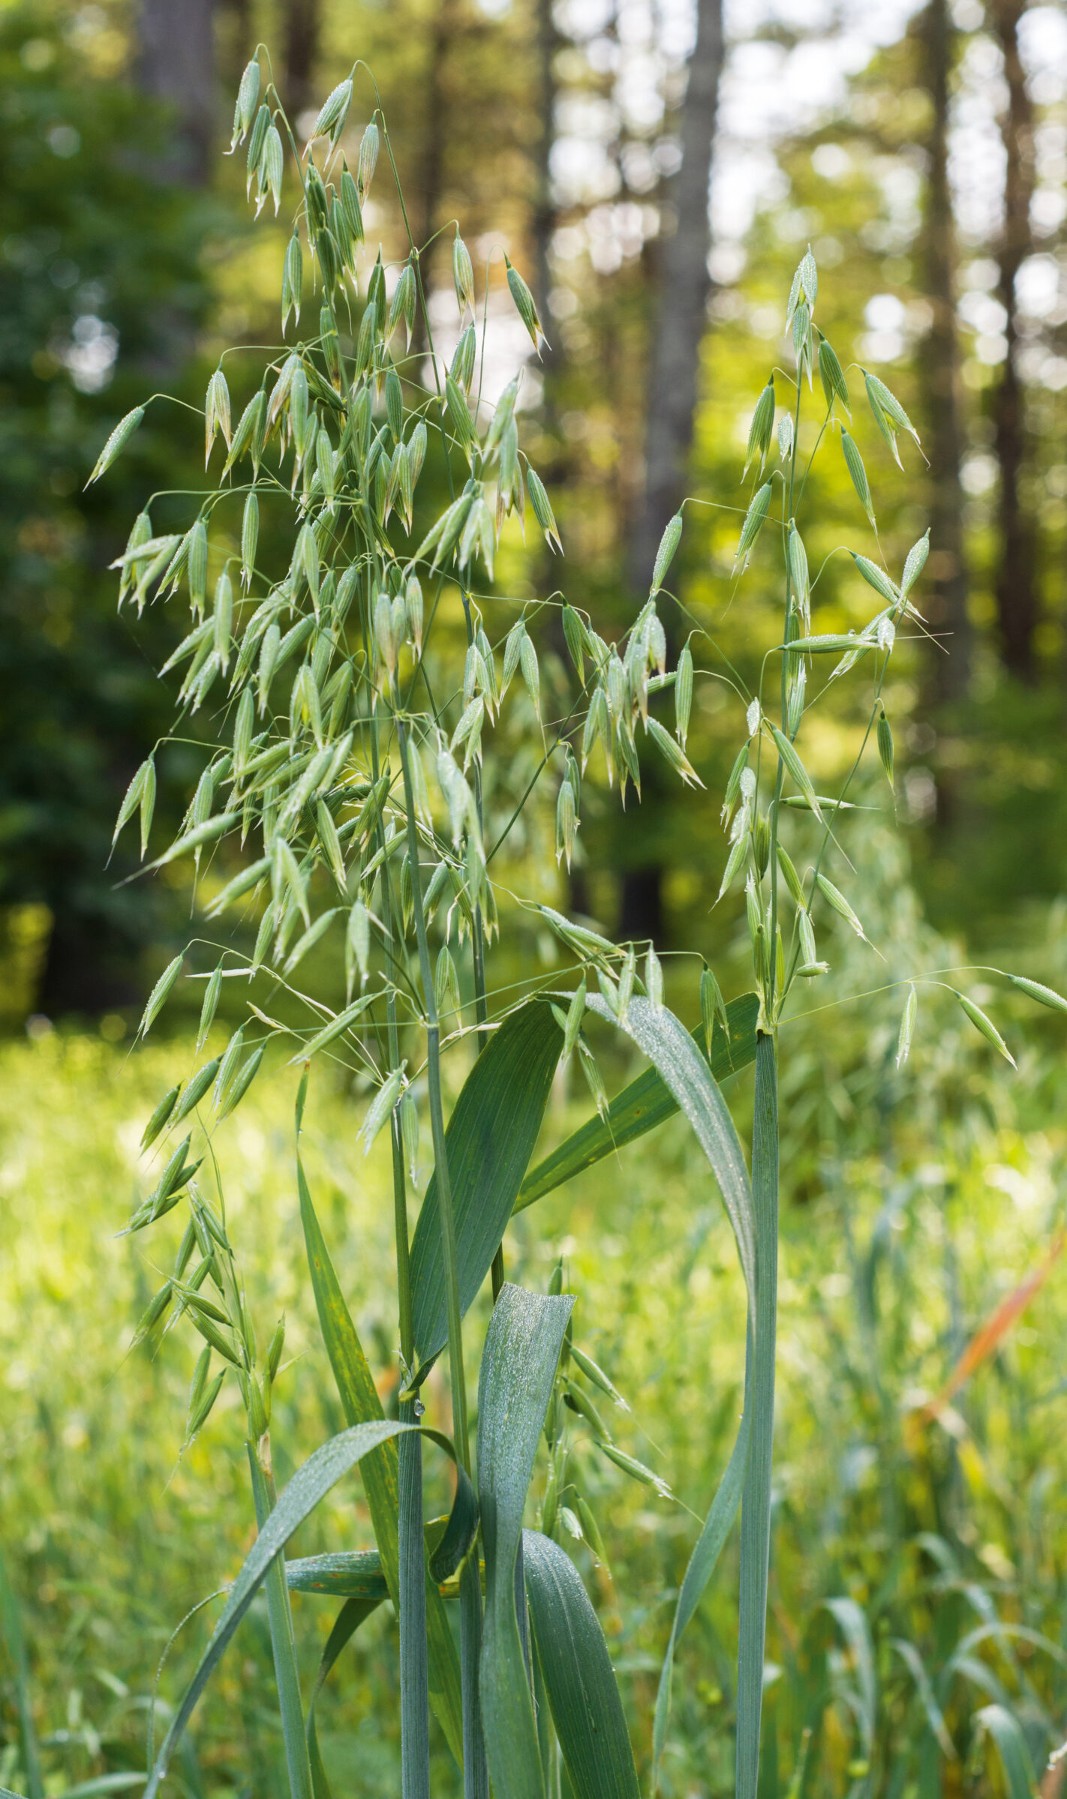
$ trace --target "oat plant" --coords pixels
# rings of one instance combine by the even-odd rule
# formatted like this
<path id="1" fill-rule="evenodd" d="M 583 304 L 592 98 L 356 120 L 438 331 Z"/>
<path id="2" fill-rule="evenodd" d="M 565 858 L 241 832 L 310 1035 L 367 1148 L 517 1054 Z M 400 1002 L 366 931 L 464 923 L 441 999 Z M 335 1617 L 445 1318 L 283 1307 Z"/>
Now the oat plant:
<path id="1" fill-rule="evenodd" d="M 640 795 L 642 757 L 661 756 L 684 783 L 701 787 L 685 748 L 698 662 L 719 652 L 697 627 L 668 668 L 664 585 L 684 524 L 668 526 L 644 604 L 617 645 L 565 602 L 560 620 L 575 679 L 552 723 L 529 611 L 493 589 L 500 537 L 524 524 L 561 548 L 549 496 L 520 445 L 520 373 L 491 407 L 479 395 L 489 280 L 510 296 L 538 351 L 542 333 L 531 291 L 505 257 L 478 276 L 457 226 L 450 247 L 460 335 L 448 365 L 436 354 L 417 245 L 409 238 L 387 259 L 364 244 L 367 192 L 387 172 L 406 229 L 403 197 L 373 80 L 359 64 L 325 101 L 307 145 L 298 145 L 260 49 L 242 76 L 233 132 L 258 212 L 292 192 L 295 215 L 280 279 L 282 344 L 275 353 L 228 352 L 209 382 L 204 411 L 210 484 L 182 529 L 158 529 L 177 501 L 159 494 L 138 517 L 119 563 L 121 604 L 188 603 L 191 625 L 163 672 L 180 672 L 180 723 L 136 773 L 119 815 L 151 843 L 157 766 L 175 742 L 199 744 L 203 767 L 179 834 L 148 866 L 191 865 L 200 934 L 160 975 L 140 1024 L 148 1032 L 181 977 L 202 984 L 197 1061 L 161 1100 L 142 1138 L 155 1168 L 128 1231 L 181 1219 L 171 1271 L 140 1324 L 142 1338 L 189 1328 L 200 1343 L 185 1430 L 193 1439 L 227 1381 L 241 1391 L 257 1537 L 147 1774 L 146 1799 L 154 1797 L 196 1704 L 254 1596 L 265 1585 L 278 1707 L 292 1799 L 324 1799 L 331 1789 L 315 1731 L 315 1700 L 343 1647 L 376 1607 L 389 1603 L 397 1618 L 404 1799 L 429 1794 L 432 1713 L 471 1797 L 613 1799 L 640 1791 L 631 1733 L 652 1791 L 668 1734 L 674 1654 L 741 1508 L 736 1792 L 754 1799 L 758 1774 L 770 1520 L 778 1218 L 777 1039 L 790 998 L 825 973 L 815 932 L 864 926 L 828 870 L 848 799 L 818 794 L 802 758 L 805 711 L 852 670 L 869 685 L 857 769 L 874 741 L 890 782 L 894 755 L 881 690 L 898 629 L 924 629 L 914 600 L 927 540 L 891 575 L 878 556 L 853 555 L 857 585 L 873 592 L 874 616 L 857 632 L 822 632 L 800 524 L 814 453 L 842 454 L 872 529 L 875 517 L 861 454 L 846 422 L 855 389 L 890 451 L 915 431 L 891 392 L 872 373 L 846 374 L 816 324 L 817 269 L 805 255 L 787 303 L 794 366 L 774 373 L 754 411 L 746 472 L 755 486 L 738 542 L 738 579 L 752 557 L 779 561 L 781 633 L 751 693 L 731 671 L 743 736 L 726 792 L 723 894 L 744 896 L 755 990 L 728 1003 L 704 966 L 690 1032 L 667 1006 L 655 946 L 623 943 L 497 888 L 493 863 L 536 783 L 512 793 L 508 741 L 536 744 L 536 773 L 555 806 L 559 858 L 571 860 L 586 778 Z M 653 1717 L 626 1719 L 599 1620 L 566 1544 L 601 1545 L 580 1472 L 589 1454 L 664 1494 L 668 1481 L 613 1442 L 614 1382 L 575 1341 L 561 1269 L 543 1294 L 507 1282 L 503 1246 L 511 1215 L 682 1110 L 728 1209 L 748 1298 L 743 1409 L 735 1443 L 680 1586 Z M 225 1209 L 226 1121 L 256 1078 L 269 1045 L 282 1046 L 295 1084 L 294 1166 L 311 1286 L 346 1428 L 317 1449 L 279 1494 L 272 1475 L 271 1400 L 284 1368 L 284 1326 L 254 1315 Z M 398 1407 L 390 1418 L 337 1276 L 299 1154 L 308 1085 L 328 1057 L 356 1075 L 368 1096 L 358 1126 L 364 1149 L 384 1132 L 392 1148 Z M 375 1542 L 316 1558 L 285 1558 L 286 1544 L 324 1495 L 359 1466 Z M 490 975 L 498 932 L 525 942 L 532 924 L 554 931 L 574 973 L 497 994 Z M 583 1069 L 597 1103 L 588 1123 L 530 1168 L 559 1057 Z M 313 1688 L 301 1683 L 291 1593 L 331 1595 L 339 1605 Z M 590 1017 L 634 1043 L 650 1067 L 610 1103 L 587 1035 Z M 747 1159 L 718 1082 L 755 1061 L 755 1128 Z M 301 987 L 305 958 L 320 942 L 335 947 L 340 986 L 327 1003 Z M 473 1301 L 488 1281 L 494 1304 L 480 1349 L 476 1415 L 465 1381 Z M 427 1455 L 451 1466 L 453 1503 L 447 1520 L 426 1519 L 422 1476 Z M 222 1052 L 203 1061 L 224 987 L 244 1015 Z M 93 473 L 100 476 L 140 423 L 140 407 L 114 430 Z M 357 83 L 374 108 L 358 142 L 349 125 Z M 539 1530 L 524 1526 L 539 1458 Z M 999 1047 L 995 1026 L 965 997 L 970 1018 Z M 420 1129 L 433 1171 L 419 1199 Z M 447 503 L 426 514 L 430 469 Z M 915 1017 L 912 988 L 901 1038 L 905 1054 Z"/>

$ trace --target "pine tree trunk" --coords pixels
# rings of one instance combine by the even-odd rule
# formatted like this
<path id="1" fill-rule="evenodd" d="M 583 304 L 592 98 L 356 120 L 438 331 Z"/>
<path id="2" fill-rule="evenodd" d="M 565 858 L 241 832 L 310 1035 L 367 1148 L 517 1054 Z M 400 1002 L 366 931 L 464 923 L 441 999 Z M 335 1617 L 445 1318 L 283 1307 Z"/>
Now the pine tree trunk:
<path id="1" fill-rule="evenodd" d="M 564 351 L 552 304 L 551 245 L 558 221 L 558 208 L 551 171 L 551 158 L 556 132 L 557 85 L 555 63 L 560 41 L 554 19 L 553 0 L 536 0 L 534 24 L 539 127 L 534 147 L 534 190 L 531 223 L 533 292 L 547 341 L 541 352 L 543 395 L 540 411 L 547 447 L 537 467 L 551 494 L 565 494 L 571 466 L 568 446 L 560 422 L 559 395 L 564 369 Z M 565 873 L 567 884 L 567 908 L 569 916 L 591 914 L 591 899 L 579 840 L 578 858 Z M 557 656 L 566 665 L 567 655 L 559 608 L 551 608 L 546 634 Z M 557 585 L 550 552 L 540 552 L 545 566 L 545 591 Z"/>
<path id="2" fill-rule="evenodd" d="M 722 0 L 697 0 L 697 26 L 680 126 L 681 161 L 669 196 L 675 226 L 665 245 L 652 312 L 644 456 L 644 481 L 627 547 L 626 572 L 628 589 L 638 600 L 646 596 L 656 553 L 664 528 L 684 498 L 698 394 L 698 361 L 711 285 L 708 264 L 711 242 L 709 199 L 719 91 L 724 55 Z M 662 939 L 664 930 L 663 869 L 654 853 L 623 873 L 619 933 L 624 937 Z M 663 619 L 669 633 L 672 620 L 667 613 Z M 649 786 L 656 781 L 649 763 Z"/>
<path id="3" fill-rule="evenodd" d="M 665 246 L 653 312 L 646 415 L 644 491 L 628 544 L 627 583 L 634 594 L 646 594 L 659 539 L 684 495 L 697 401 L 697 362 L 705 325 L 711 284 L 708 265 L 711 242 L 709 193 L 723 52 L 722 0 L 698 0 L 696 39 L 690 62 L 680 130 L 681 162 L 669 199 L 676 221 Z"/>
<path id="4" fill-rule="evenodd" d="M 999 470 L 998 545 L 999 558 L 995 579 L 995 596 L 1002 662 L 1008 670 L 1026 682 L 1035 680 L 1034 637 L 1038 614 L 1034 521 L 1029 514 L 1022 489 L 1029 446 L 1024 393 L 1018 366 L 1019 337 L 1016 284 L 1020 267 L 1033 248 L 1030 215 L 1034 187 L 1033 110 L 1020 53 L 1019 28 L 1026 0 L 990 0 L 988 20 L 1003 55 L 1007 105 L 999 120 L 1005 155 L 1004 216 L 997 252 L 998 277 L 997 296 L 1005 310 L 1006 357 L 993 398 L 994 448 Z"/>
<path id="5" fill-rule="evenodd" d="M 284 11 L 284 35 L 283 50 L 285 74 L 284 102 L 291 118 L 295 121 L 301 113 L 315 106 L 315 80 L 321 25 L 320 0 L 286 0 Z"/>
<path id="6" fill-rule="evenodd" d="M 931 651 L 930 685 L 935 703 L 959 699 L 969 687 L 973 645 L 967 609 L 968 581 L 964 542 L 961 466 L 964 445 L 957 310 L 957 245 L 948 170 L 950 85 L 954 54 L 954 32 L 948 0 L 931 0 L 920 19 L 917 34 L 931 110 L 922 239 L 922 257 L 925 292 L 931 306 L 931 325 L 920 351 L 923 390 L 926 400 L 924 439 L 929 459 L 931 554 L 928 569 L 928 618 L 943 647 Z"/>
<path id="7" fill-rule="evenodd" d="M 138 85 L 146 95 L 173 108 L 177 119 L 171 146 L 160 167 L 162 177 L 193 187 L 205 185 L 209 177 L 215 128 L 215 99 L 214 0 L 141 0 L 137 18 L 136 72 Z"/>
<path id="8" fill-rule="evenodd" d="M 418 172 L 413 197 L 413 231 L 421 252 L 422 277 L 428 291 L 432 286 L 431 267 L 438 260 L 451 255 L 451 241 L 447 234 L 432 244 L 430 240 L 443 223 L 441 216 L 446 174 L 449 131 L 449 64 L 461 48 L 460 38 L 462 26 L 455 0 L 438 0 L 426 42 L 426 56 L 420 110 L 422 125 Z"/>

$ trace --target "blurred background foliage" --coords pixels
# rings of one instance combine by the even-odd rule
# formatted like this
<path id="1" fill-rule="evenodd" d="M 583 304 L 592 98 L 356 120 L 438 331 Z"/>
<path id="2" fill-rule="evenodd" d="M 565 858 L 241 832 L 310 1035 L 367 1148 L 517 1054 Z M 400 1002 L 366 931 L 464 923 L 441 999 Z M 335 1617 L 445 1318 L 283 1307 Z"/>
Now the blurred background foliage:
<path id="1" fill-rule="evenodd" d="M 238 1434 L 225 1413 L 179 1462 L 184 1365 L 122 1356 L 155 1276 L 138 1252 L 108 1248 L 136 1178 L 136 1139 L 166 1077 L 159 1051 L 127 1064 L 124 1048 L 146 988 L 191 928 L 178 884 L 134 881 L 131 846 L 109 853 L 114 814 L 133 771 L 173 719 L 173 683 L 156 675 L 181 630 L 164 610 L 117 616 L 111 564 L 149 492 L 158 529 L 187 516 L 183 491 L 203 486 L 197 410 L 222 345 L 274 345 L 283 228 L 251 230 L 240 165 L 222 157 L 239 70 L 262 38 L 293 115 L 311 112 L 359 54 L 380 83 L 444 353 L 456 337 L 445 231 L 456 216 L 488 277 L 487 391 L 498 391 L 528 348 L 506 300 L 502 249 L 533 285 L 552 349 L 524 378 L 531 457 L 550 486 L 568 557 L 510 545 L 498 586 L 523 598 L 561 586 L 609 638 L 634 616 L 664 521 L 694 494 L 674 571 L 679 641 L 691 612 L 747 675 L 773 640 L 775 612 L 759 560 L 735 595 L 733 565 L 747 420 L 776 356 L 790 274 L 809 242 L 821 268 L 820 322 L 845 362 L 870 363 L 892 384 L 924 437 L 900 473 L 865 418 L 855 419 L 890 569 L 931 522 L 926 609 L 939 641 L 900 646 L 886 700 L 897 741 L 896 822 L 868 814 L 855 856 L 894 897 L 865 923 L 888 967 L 843 933 L 832 996 L 971 958 L 1067 985 L 1064 741 L 1067 643 L 1067 16 L 1027 0 L 825 1 L 613 0 L 2 0 L 0 21 L 0 964 L 3 1301 L 0 1310 L 3 1546 L 28 1640 L 21 1660 L 7 1603 L 0 1663 L 0 1785 L 25 1778 L 27 1716 L 42 1734 L 49 1793 L 139 1767 L 150 1676 L 172 1626 L 246 1543 Z M 895 1074 L 896 998 L 835 1013 L 832 1072 L 813 1025 L 788 1026 L 781 1437 L 766 1793 L 995 1794 L 1010 1788 L 979 1708 L 1001 1702 L 1022 1733 L 1034 1781 L 1065 1726 L 1062 1671 L 1027 1630 L 1061 1643 L 1067 1598 L 1061 1433 L 1062 1036 L 1053 1017 L 998 1013 L 1021 1063 L 1012 1080 L 925 995 L 914 1068 Z M 625 1181 L 595 1174 L 517 1242 L 534 1281 L 565 1248 L 595 1352 L 636 1404 L 635 1453 L 662 1461 L 687 1503 L 702 1512 L 723 1453 L 737 1370 L 702 1345 L 735 1340 L 729 1257 L 711 1200 L 694 1201 L 683 1136 L 666 1134 L 658 1161 L 631 1151 Z M 608 927 L 713 958 L 729 991 L 745 979 L 732 918 L 710 909 L 726 853 L 716 816 L 740 722 L 728 688 L 700 683 L 689 751 L 710 791 L 699 803 L 654 780 L 626 818 L 591 776 L 583 792 L 583 855 L 566 883 L 551 863 L 551 819 L 530 818 L 511 840 L 509 880 Z M 265 1331 L 284 1304 L 299 1364 L 275 1433 L 293 1463 L 333 1424 L 305 1295 L 280 1247 L 294 1229 L 286 1122 L 269 1086 L 235 1125 L 229 1154 Z M 647 1508 L 600 1468 L 610 1576 L 587 1565 L 608 1610 L 631 1716 L 646 1717 L 669 1607 L 628 1598 L 676 1586 L 693 1520 Z M 261 1619 L 205 1717 L 180 1778 L 188 1792 L 280 1792 Z M 730 1791 L 730 1579 L 722 1578 L 689 1644 L 665 1792 Z M 384 1219 L 378 1183 L 353 1172 L 351 1114 L 341 1083 L 322 1094 L 316 1147 L 356 1310 L 389 1367 L 393 1326 L 366 1275 Z M 375 1722 L 348 1743 L 368 1792 L 395 1788 L 395 1749 L 372 1696 L 395 1677 L 384 1635 L 351 1659 L 352 1702 L 330 1715 L 334 1755 L 353 1714 Z M 871 551 L 836 445 L 811 478 L 808 543 L 814 569 L 842 543 Z M 176 824 L 203 757 L 193 743 L 171 742 L 160 757 L 160 831 Z M 83 483 L 114 421 L 150 392 L 166 393 L 103 484 Z M 834 557 L 815 588 L 821 629 L 866 618 L 845 558 Z M 959 1393 L 945 1387 L 983 1322 L 1030 1278 L 1033 1308 L 993 1334 Z M 848 716 L 812 736 L 819 776 L 831 782 L 856 746 Z M 367 230 L 399 255 L 400 224 L 381 178 Z M 514 743 L 515 772 L 540 746 Z"/>
<path id="2" fill-rule="evenodd" d="M 108 567 L 147 491 L 197 486 L 197 430 L 178 407 L 158 402 L 136 444 L 101 488 L 82 489 L 100 441 L 131 403 L 155 390 L 197 406 L 221 344 L 272 342 L 281 231 L 250 234 L 239 169 L 224 157 L 227 97 L 257 36 L 271 42 L 281 88 L 298 117 L 358 52 L 373 67 L 393 133 L 443 349 L 455 332 L 441 232 L 457 215 L 491 272 L 486 386 L 491 394 L 524 354 L 521 327 L 507 312 L 501 250 L 529 273 L 553 348 L 524 384 L 536 458 L 555 493 L 568 559 L 512 555 L 506 577 L 521 594 L 562 585 L 609 633 L 633 615 L 661 528 L 685 492 L 697 496 L 677 571 L 677 596 L 746 668 L 764 644 L 758 573 L 733 607 L 732 560 L 745 422 L 770 368 L 788 276 L 809 241 L 823 273 L 822 324 L 843 355 L 878 364 L 920 426 L 929 467 L 913 452 L 901 477 L 874 432 L 857 423 L 890 566 L 930 519 L 934 530 L 927 603 L 940 642 L 903 654 L 889 700 L 903 774 L 901 814 L 930 915 L 979 943 L 1063 887 L 1064 568 L 1067 564 L 1064 25 L 1060 11 L 1015 0 L 932 0 L 922 10 L 763 6 L 722 22 L 720 5 L 476 0 L 342 7 L 320 0 L 274 8 L 247 0 L 21 5 L 0 7 L 3 109 L 0 239 L 6 297 L 0 339 L 3 718 L 0 722 L 0 921 L 7 1023 L 128 1007 L 180 921 L 150 886 L 123 887 L 127 862 L 107 863 L 110 823 L 133 768 L 170 717 L 170 688 L 154 674 L 178 627 L 164 616 L 117 620 Z M 716 834 L 692 831 L 667 785 L 624 824 L 592 794 L 574 903 L 627 932 L 721 950 L 704 898 L 722 857 Z M 856 535 L 854 501 L 840 457 L 827 456 L 810 492 L 820 557 Z M 693 749 L 709 788 L 719 788 L 737 720 L 705 682 Z M 849 621 L 856 587 L 838 556 L 819 584 L 828 624 Z M 390 256 L 400 251 L 399 223 L 383 190 L 369 222 Z M 189 775 L 177 748 L 162 763 L 174 794 Z"/>

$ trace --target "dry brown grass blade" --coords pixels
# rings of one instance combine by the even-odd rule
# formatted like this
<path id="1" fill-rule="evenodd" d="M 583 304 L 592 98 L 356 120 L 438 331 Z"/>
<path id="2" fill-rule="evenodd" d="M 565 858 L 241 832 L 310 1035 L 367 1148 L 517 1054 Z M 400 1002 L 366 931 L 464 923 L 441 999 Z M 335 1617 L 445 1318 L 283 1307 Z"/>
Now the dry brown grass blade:
<path id="1" fill-rule="evenodd" d="M 932 1421 L 941 1415 L 953 1397 L 974 1373 L 994 1352 L 1010 1333 L 1019 1318 L 1047 1280 L 1067 1244 L 1067 1230 L 1060 1229 L 1041 1261 L 989 1315 L 967 1344 L 942 1389 L 922 1410 L 921 1418 Z"/>

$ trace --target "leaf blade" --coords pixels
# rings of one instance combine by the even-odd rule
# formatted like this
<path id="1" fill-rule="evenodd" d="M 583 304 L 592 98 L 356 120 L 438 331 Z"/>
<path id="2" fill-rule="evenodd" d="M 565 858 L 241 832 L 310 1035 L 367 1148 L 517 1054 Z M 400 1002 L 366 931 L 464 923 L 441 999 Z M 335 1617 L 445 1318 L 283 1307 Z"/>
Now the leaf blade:
<path id="1" fill-rule="evenodd" d="M 678 1113 L 678 1103 L 654 1066 L 629 1083 L 609 1105 L 606 1119 L 596 1115 L 535 1166 L 523 1182 L 514 1210 L 521 1211 L 612 1152 L 634 1141 Z M 717 1026 L 713 1032 L 710 1065 L 712 1076 L 719 1082 L 750 1064 L 756 1056 L 755 1026 L 758 1014 L 758 996 L 747 993 L 726 1006 L 729 1035 Z M 699 1045 L 702 1027 L 692 1034 Z"/>
<path id="2" fill-rule="evenodd" d="M 536 1531 L 523 1532 L 523 1569 L 536 1647 L 555 1728 L 576 1799 L 639 1799 L 638 1781 L 623 1708 L 603 1632 L 576 1568 L 562 1548 Z"/>
<path id="3" fill-rule="evenodd" d="M 539 1132 L 563 1036 L 550 1005 L 536 1000 L 513 1011 L 485 1045 L 463 1086 L 446 1131 L 449 1175 L 452 1189 L 461 1308 L 466 1311 L 482 1285 L 510 1217 Z M 436 1181 L 431 1178 L 413 1238 L 411 1258 L 414 1343 L 420 1368 L 433 1358 L 447 1342 L 447 1313 Z"/>
<path id="4" fill-rule="evenodd" d="M 384 1417 L 380 1397 L 324 1241 L 299 1157 L 298 1184 L 306 1250 L 320 1327 L 344 1416 L 350 1426 Z M 436 1590 L 427 1589 L 427 1627 L 430 1650 L 430 1701 L 458 1762 L 462 1754 L 462 1712 L 458 1661 L 444 1604 Z M 361 1471 L 388 1591 L 395 1605 L 399 1603 L 400 1572 L 397 1527 L 399 1515 L 399 1476 L 397 1448 L 387 1442 L 362 1465 Z"/>
<path id="5" fill-rule="evenodd" d="M 516 1570 L 522 1538 L 523 1511 L 573 1298 L 535 1295 L 505 1282 L 494 1308 L 483 1352 L 479 1389 L 478 1476 L 486 1570 L 486 1605 L 479 1668 L 479 1682 L 487 1763 L 497 1799 L 544 1799 L 537 1731 L 517 1613 Z"/>

